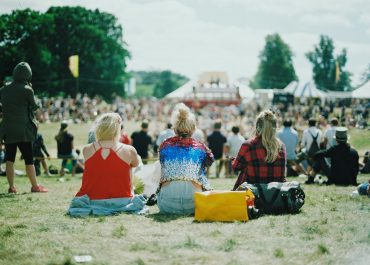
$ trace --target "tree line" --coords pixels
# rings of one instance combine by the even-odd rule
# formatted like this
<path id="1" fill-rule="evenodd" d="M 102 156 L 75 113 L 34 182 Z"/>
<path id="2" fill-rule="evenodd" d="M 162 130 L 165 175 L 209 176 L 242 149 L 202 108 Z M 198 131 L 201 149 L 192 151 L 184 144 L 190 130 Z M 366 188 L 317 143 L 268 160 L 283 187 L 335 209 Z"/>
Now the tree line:
<path id="1" fill-rule="evenodd" d="M 265 45 L 259 56 L 260 61 L 257 72 L 249 84 L 253 88 L 274 88 L 281 89 L 287 86 L 293 80 L 299 81 L 295 71 L 292 59 L 293 53 L 288 44 L 283 41 L 279 34 L 273 34 L 267 36 L 265 40 Z M 347 49 L 342 49 L 338 55 L 333 54 L 335 49 L 333 40 L 329 36 L 321 35 L 318 44 L 314 46 L 313 50 L 306 53 L 306 58 L 313 64 L 313 78 L 316 85 L 320 90 L 344 91 L 348 91 L 352 90 L 351 81 L 351 73 L 345 69 L 347 61 Z M 363 76 L 364 81 L 369 80 L 369 70 L 366 70 Z"/>
<path id="2" fill-rule="evenodd" d="M 93 96 L 98 94 L 108 99 L 115 95 L 124 96 L 124 83 L 127 77 L 126 62 L 130 54 L 123 40 L 123 28 L 117 21 L 116 17 L 111 14 L 95 10 L 90 10 L 80 7 L 51 7 L 44 14 L 30 9 L 16 10 L 9 14 L 0 15 L 0 81 L 12 75 L 13 68 L 19 61 L 27 61 L 31 65 L 33 72 L 32 82 L 36 93 L 50 96 L 62 93 L 69 95 L 73 95 L 79 92 Z M 79 91 L 77 91 L 76 81 L 68 67 L 68 60 L 71 55 L 79 55 Z"/>
<path id="3" fill-rule="evenodd" d="M 129 73 L 126 69 L 126 63 L 130 56 L 127 45 L 123 40 L 124 30 L 114 15 L 97 10 L 89 10 L 82 7 L 51 7 L 44 13 L 28 9 L 16 10 L 9 14 L 0 14 L 0 80 L 5 80 L 12 75 L 13 68 L 20 60 L 29 62 L 33 70 L 33 83 L 37 94 L 51 96 L 62 93 L 66 95 L 74 95 L 78 92 L 87 94 L 91 96 L 100 95 L 109 100 L 116 95 L 125 96 L 124 84 L 132 75 L 137 79 L 138 89 L 137 96 L 153 96 L 160 98 L 173 91 L 188 80 L 185 76 L 168 71 L 134 72 Z M 283 88 L 294 80 L 298 80 L 292 60 L 293 53 L 288 44 L 283 41 L 279 34 L 267 35 L 265 45 L 259 56 L 260 62 L 256 74 L 249 84 L 254 88 Z M 345 68 L 347 61 L 347 53 L 344 48 L 339 54 L 334 55 L 334 42 L 329 36 L 320 36 L 320 40 L 313 50 L 306 54 L 307 59 L 313 64 L 313 78 L 318 88 L 324 90 L 333 90 L 342 91 L 351 90 L 351 74 Z M 72 55 L 79 55 L 80 60 L 78 86 L 68 67 L 68 58 Z M 369 69 L 364 74 L 364 78 L 369 79 Z"/>

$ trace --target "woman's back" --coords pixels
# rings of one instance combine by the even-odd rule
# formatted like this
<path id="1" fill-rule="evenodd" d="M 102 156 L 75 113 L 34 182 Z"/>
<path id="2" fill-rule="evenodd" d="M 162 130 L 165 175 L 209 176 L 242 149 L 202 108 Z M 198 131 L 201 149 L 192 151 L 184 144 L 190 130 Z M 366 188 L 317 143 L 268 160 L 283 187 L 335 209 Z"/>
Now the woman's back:
<path id="1" fill-rule="evenodd" d="M 131 146 L 120 144 L 113 147 L 105 147 L 98 143 L 94 143 L 84 148 L 85 166 L 85 170 L 83 176 L 81 190 L 75 195 L 78 196 L 88 195 L 90 199 L 104 199 L 128 197 L 132 197 L 131 186 L 131 167 L 133 162 L 131 157 L 135 153 Z"/>
<path id="2" fill-rule="evenodd" d="M 162 170 L 161 183 L 174 180 L 188 180 L 200 184 L 204 189 L 208 189 L 209 187 L 208 181 L 206 177 L 206 167 L 210 166 L 214 160 L 212 152 L 203 144 L 191 138 L 184 138 L 177 136 L 168 139 L 161 145 L 159 153 L 160 153 L 160 159 Z"/>

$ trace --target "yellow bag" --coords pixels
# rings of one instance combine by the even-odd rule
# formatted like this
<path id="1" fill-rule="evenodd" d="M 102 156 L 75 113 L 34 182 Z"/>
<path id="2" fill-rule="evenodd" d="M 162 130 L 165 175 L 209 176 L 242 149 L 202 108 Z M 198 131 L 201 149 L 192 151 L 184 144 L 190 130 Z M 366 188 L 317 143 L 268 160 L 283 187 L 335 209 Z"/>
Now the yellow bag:
<path id="1" fill-rule="evenodd" d="M 249 190 L 245 191 L 217 191 L 195 192 L 194 196 L 195 206 L 195 220 L 198 221 L 248 221 L 247 206 L 247 201 L 254 200 L 254 194 Z"/>

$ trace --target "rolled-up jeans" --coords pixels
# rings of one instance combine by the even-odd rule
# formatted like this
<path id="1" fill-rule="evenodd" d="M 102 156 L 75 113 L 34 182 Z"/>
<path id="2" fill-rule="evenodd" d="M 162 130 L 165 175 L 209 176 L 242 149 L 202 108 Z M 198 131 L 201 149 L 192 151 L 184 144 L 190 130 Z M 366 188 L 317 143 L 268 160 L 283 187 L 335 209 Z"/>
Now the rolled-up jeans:
<path id="1" fill-rule="evenodd" d="M 160 212 L 165 213 L 185 215 L 189 215 L 194 214 L 195 207 L 194 204 L 194 193 L 203 191 L 199 188 L 196 188 L 191 181 L 171 181 L 168 185 L 162 186 L 160 191 L 157 197 L 157 204 L 160 210 Z"/>

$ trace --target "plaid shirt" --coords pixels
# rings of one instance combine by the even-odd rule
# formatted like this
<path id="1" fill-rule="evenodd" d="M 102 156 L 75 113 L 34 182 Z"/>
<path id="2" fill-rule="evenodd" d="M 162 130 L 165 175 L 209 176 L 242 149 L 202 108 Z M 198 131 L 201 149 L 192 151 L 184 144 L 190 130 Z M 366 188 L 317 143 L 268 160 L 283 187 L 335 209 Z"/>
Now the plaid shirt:
<path id="1" fill-rule="evenodd" d="M 265 161 L 266 155 L 266 151 L 262 144 L 261 137 L 253 137 L 243 143 L 236 158 L 233 163 L 232 166 L 235 171 L 241 171 L 237 180 L 234 187 L 234 191 L 242 182 L 255 183 L 286 182 L 285 176 L 286 156 L 285 146 L 283 144 L 279 152 L 279 156 L 275 162 L 269 163 Z"/>

